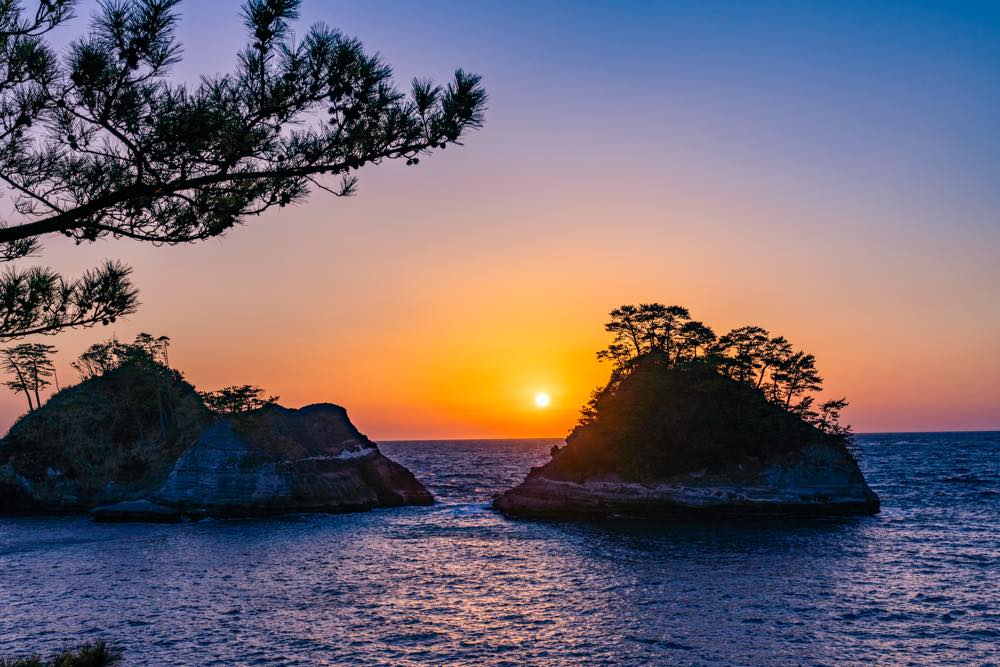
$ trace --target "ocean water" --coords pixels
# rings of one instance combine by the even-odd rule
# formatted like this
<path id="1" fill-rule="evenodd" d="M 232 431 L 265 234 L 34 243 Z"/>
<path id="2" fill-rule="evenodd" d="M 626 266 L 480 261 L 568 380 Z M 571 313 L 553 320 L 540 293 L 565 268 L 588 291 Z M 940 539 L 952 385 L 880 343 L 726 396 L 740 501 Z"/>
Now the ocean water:
<path id="1" fill-rule="evenodd" d="M 992 665 L 1000 663 L 1000 433 L 972 434 L 890 434 L 859 437 L 862 467 L 884 504 L 879 516 L 847 519 L 673 523 L 612 522 L 554 523 L 506 519 L 487 508 L 490 495 L 519 481 L 530 466 L 546 461 L 552 441 L 412 442 L 383 444 L 383 452 L 411 468 L 440 499 L 436 506 L 334 516 L 312 515 L 248 521 L 211 521 L 180 525 L 99 525 L 80 518 L 0 519 L 0 655 L 46 652 L 101 636 L 124 649 L 128 665 Z"/>

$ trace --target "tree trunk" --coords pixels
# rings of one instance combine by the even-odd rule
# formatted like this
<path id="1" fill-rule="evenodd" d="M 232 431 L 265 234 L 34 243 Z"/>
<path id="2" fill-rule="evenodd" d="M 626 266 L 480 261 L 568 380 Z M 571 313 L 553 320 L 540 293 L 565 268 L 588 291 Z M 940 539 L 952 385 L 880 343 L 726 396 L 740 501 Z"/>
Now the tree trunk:
<path id="1" fill-rule="evenodd" d="M 40 381 L 39 376 L 39 372 L 37 363 L 37 359 L 32 362 L 32 380 L 36 406 L 40 408 L 41 404 L 39 390 Z"/>
<path id="2" fill-rule="evenodd" d="M 629 329 L 630 337 L 632 338 L 633 344 L 636 350 L 636 358 L 642 355 L 641 346 L 638 337 L 638 333 L 635 329 L 633 325 L 629 324 Z"/>
<path id="3" fill-rule="evenodd" d="M 26 396 L 29 406 L 29 412 L 34 411 L 34 407 L 32 403 L 32 398 L 27 383 L 19 366 L 13 363 L 11 364 L 21 384 L 22 389 Z"/>
<path id="4" fill-rule="evenodd" d="M 770 366 L 770 364 L 766 364 L 762 366 L 758 380 L 755 387 L 759 388 L 762 386 L 765 376 L 766 371 Z"/>

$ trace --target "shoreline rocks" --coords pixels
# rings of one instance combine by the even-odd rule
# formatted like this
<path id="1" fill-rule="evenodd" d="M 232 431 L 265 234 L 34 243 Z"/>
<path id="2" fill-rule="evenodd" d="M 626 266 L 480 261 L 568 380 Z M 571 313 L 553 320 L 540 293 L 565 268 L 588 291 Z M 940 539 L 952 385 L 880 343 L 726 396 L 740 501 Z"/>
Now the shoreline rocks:
<path id="1" fill-rule="evenodd" d="M 607 518 L 692 519 L 754 517 L 802 517 L 858 514 L 869 515 L 879 512 L 879 498 L 869 488 L 855 462 L 819 445 L 812 445 L 795 461 L 775 462 L 763 465 L 750 462 L 713 473 L 704 471 L 673 476 L 654 482 L 626 481 L 613 475 L 577 481 L 551 478 L 546 475 L 546 467 L 535 468 L 522 484 L 495 497 L 492 506 L 508 516 L 560 519 Z"/>

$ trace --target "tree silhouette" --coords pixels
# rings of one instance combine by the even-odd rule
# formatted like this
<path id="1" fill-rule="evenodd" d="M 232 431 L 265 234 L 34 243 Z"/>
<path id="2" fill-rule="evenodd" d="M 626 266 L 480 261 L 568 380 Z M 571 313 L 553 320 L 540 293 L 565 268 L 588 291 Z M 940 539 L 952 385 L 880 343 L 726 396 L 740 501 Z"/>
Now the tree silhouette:
<path id="1" fill-rule="evenodd" d="M 843 426 L 839 423 L 842 410 L 848 406 L 848 401 L 844 398 L 827 401 L 821 404 L 818 412 L 812 419 L 813 423 L 826 432 L 842 436 L 849 437 L 852 431 L 850 426 Z"/>
<path id="2" fill-rule="evenodd" d="M 626 355 L 630 358 L 638 357 L 646 351 L 646 338 L 643 328 L 643 322 L 637 307 L 632 305 L 624 305 L 610 312 L 611 320 L 605 326 L 606 331 L 614 335 L 614 341 L 607 351 L 607 358 L 617 359 Z"/>
<path id="3" fill-rule="evenodd" d="M 605 387 L 597 389 L 581 412 L 579 426 L 593 420 L 604 397 L 613 393 L 638 362 L 652 355 L 657 355 L 661 363 L 672 366 L 696 363 L 707 364 L 736 382 L 748 385 L 763 393 L 767 399 L 829 433 L 845 436 L 850 435 L 850 428 L 839 425 L 840 412 L 848 405 L 846 399 L 827 401 L 815 411 L 813 393 L 821 390 L 823 381 L 817 370 L 815 356 L 796 350 L 784 336 L 773 336 L 764 328 L 757 326 L 738 327 L 719 337 L 704 323 L 692 319 L 686 307 L 653 304 L 623 305 L 611 311 L 605 330 L 613 334 L 613 342 L 597 353 L 598 360 L 611 362 L 613 366 L 611 379 Z"/>
<path id="4" fill-rule="evenodd" d="M 132 345 L 136 350 L 145 354 L 155 361 L 165 366 L 169 366 L 168 361 L 167 351 L 170 342 L 170 338 L 166 336 L 155 337 L 145 332 L 140 332 L 135 338 Z"/>
<path id="5" fill-rule="evenodd" d="M 757 388 L 763 388 L 770 375 L 773 379 L 774 372 L 785 364 L 793 352 L 790 342 L 783 336 L 769 338 L 759 349 L 760 355 L 759 367 L 760 366 L 756 384 Z"/>
<path id="6" fill-rule="evenodd" d="M 15 393 L 23 393 L 27 399 L 30 412 L 41 407 L 41 391 L 50 384 L 55 371 L 51 358 L 56 350 L 53 346 L 36 343 L 23 343 L 0 351 L 0 367 L 12 378 L 3 383 Z"/>
<path id="7" fill-rule="evenodd" d="M 75 360 L 71 365 L 77 372 L 82 380 L 86 380 L 104 375 L 118 367 L 124 355 L 123 351 L 124 345 L 116 339 L 94 343 Z"/>
<path id="8" fill-rule="evenodd" d="M 815 356 L 800 351 L 794 353 L 778 366 L 774 375 L 774 381 L 780 387 L 779 392 L 783 394 L 784 403 L 786 407 L 791 407 L 793 400 L 806 393 L 821 390 L 822 380 L 815 366 Z"/>
<path id="9" fill-rule="evenodd" d="M 668 359 L 678 360 L 680 356 L 680 331 L 690 320 L 690 314 L 686 308 L 679 306 L 662 307 L 659 303 L 645 306 L 650 314 L 650 318 L 659 333 L 656 337 L 657 347 L 663 349 Z"/>
<path id="10" fill-rule="evenodd" d="M 293 40 L 290 23 L 299 17 L 300 0 L 246 0 L 241 14 L 250 39 L 231 74 L 204 77 L 194 88 L 167 79 L 181 52 L 174 35 L 177 0 L 125 0 L 103 3 L 90 28 L 60 56 L 45 42 L 46 32 L 72 18 L 73 0 L 43 0 L 32 16 L 16 2 L 0 2 L 0 174 L 23 221 L 0 228 L 0 261 L 11 261 L 38 252 L 42 235 L 63 234 L 78 243 L 124 237 L 155 244 L 187 243 L 218 236 L 250 216 L 301 201 L 315 188 L 343 197 L 355 191 L 358 168 L 396 158 L 416 165 L 423 154 L 457 143 L 468 130 L 482 126 L 486 97 L 478 76 L 458 70 L 447 86 L 416 78 L 406 94 L 391 84 L 391 70 L 378 55 L 367 54 L 359 41 L 318 23 Z M 0 340 L 107 322 L 134 311 L 138 302 L 126 267 L 112 261 L 77 280 L 65 280 L 49 269 L 9 270 L 0 280 Z"/>
<path id="11" fill-rule="evenodd" d="M 687 356 L 697 356 L 697 350 L 702 349 L 706 354 L 715 337 L 714 332 L 703 323 L 691 320 L 687 309 L 678 305 L 667 306 L 657 303 L 635 305 L 623 305 L 610 312 L 611 320 L 605 326 L 606 331 L 614 334 L 614 342 L 598 353 L 599 360 L 611 360 L 616 367 L 621 367 L 643 355 L 655 351 L 662 352 L 671 363 L 678 361 Z"/>
<path id="12" fill-rule="evenodd" d="M 719 338 L 714 350 L 725 373 L 738 382 L 749 382 L 756 377 L 756 372 L 761 369 L 763 351 L 769 340 L 768 331 L 758 326 L 745 326 L 734 329 Z"/>
<path id="13" fill-rule="evenodd" d="M 138 333 L 132 344 L 122 343 L 115 338 L 93 344 L 70 365 L 80 374 L 81 381 L 105 375 L 131 360 L 150 362 L 165 369 L 168 367 L 166 353 L 166 349 L 170 339 L 165 336 L 156 337 L 144 332 Z"/>
<path id="14" fill-rule="evenodd" d="M 625 343 L 612 343 L 596 354 L 599 361 L 611 361 L 615 368 L 619 368 L 624 366 L 632 359 L 636 356 Z"/>
<path id="15" fill-rule="evenodd" d="M 277 402 L 279 396 L 267 396 L 262 388 L 250 385 L 224 387 L 218 390 L 199 393 L 206 404 L 213 411 L 224 414 L 237 414 L 256 410 Z"/>
<path id="16" fill-rule="evenodd" d="M 97 269 L 85 272 L 78 280 L 67 280 L 48 268 L 31 267 L 25 270 L 10 268 L 0 274 L 0 341 L 22 338 L 34 334 L 47 334 L 71 327 L 87 327 L 99 324 L 109 325 L 119 317 L 133 313 L 138 306 L 137 293 L 129 278 L 131 269 L 118 262 L 109 261 Z"/>
<path id="17" fill-rule="evenodd" d="M 701 350 L 702 356 L 707 356 L 711 351 L 717 339 L 716 335 L 712 329 L 701 322 L 691 320 L 684 323 L 678 330 L 678 351 L 676 359 L 680 361 L 687 359 L 697 359 Z"/>

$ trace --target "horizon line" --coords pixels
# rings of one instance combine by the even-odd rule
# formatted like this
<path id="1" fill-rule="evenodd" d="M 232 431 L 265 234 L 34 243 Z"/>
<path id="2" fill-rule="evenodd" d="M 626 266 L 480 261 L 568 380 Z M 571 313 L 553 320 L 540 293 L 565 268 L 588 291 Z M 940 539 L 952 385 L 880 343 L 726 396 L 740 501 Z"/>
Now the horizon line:
<path id="1" fill-rule="evenodd" d="M 425 437 L 403 438 L 369 438 L 378 443 L 429 442 L 473 442 L 482 441 L 541 440 L 565 440 L 567 436 L 533 436 L 499 437 L 492 436 L 490 437 Z M 883 431 L 873 431 L 857 432 L 852 435 L 857 436 L 890 435 L 958 434 L 969 433 L 1000 433 L 1000 427 L 995 428 L 973 429 L 961 429 L 898 431 L 893 430 Z"/>

